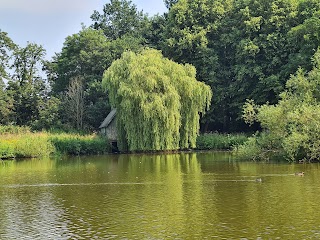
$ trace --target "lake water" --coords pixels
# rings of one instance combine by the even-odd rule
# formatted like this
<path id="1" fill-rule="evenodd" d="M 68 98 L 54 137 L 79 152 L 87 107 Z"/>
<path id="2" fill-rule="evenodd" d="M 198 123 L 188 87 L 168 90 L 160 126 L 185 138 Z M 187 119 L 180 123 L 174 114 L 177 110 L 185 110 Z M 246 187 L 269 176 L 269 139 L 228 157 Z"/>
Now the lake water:
<path id="1" fill-rule="evenodd" d="M 316 239 L 320 238 L 320 210 L 318 201 L 320 197 L 320 164 L 259 163 L 234 161 L 229 153 L 220 153 L 206 152 L 157 155 L 117 155 L 63 159 L 38 159 L 18 161 L 0 161 L 0 239 Z M 293 176 L 298 171 L 305 171 L 305 177 Z M 257 182 L 256 178 L 261 178 L 263 182 Z"/>

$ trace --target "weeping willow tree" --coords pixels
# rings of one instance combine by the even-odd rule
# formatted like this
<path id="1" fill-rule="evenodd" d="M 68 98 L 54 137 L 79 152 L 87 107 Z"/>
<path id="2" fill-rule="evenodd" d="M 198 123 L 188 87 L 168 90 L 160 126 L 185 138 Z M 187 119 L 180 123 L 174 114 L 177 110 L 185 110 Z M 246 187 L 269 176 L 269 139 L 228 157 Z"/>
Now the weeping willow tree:
<path id="1" fill-rule="evenodd" d="M 147 49 L 138 54 L 131 52 L 125 52 L 119 60 L 117 60 L 105 71 L 103 79 L 103 86 L 107 89 L 112 107 L 117 109 L 117 120 L 118 144 L 121 151 L 139 151 L 170 150 L 194 148 L 196 144 L 196 140 L 199 130 L 199 122 L 200 114 L 204 114 L 209 107 L 211 101 L 212 93 L 210 87 L 196 80 L 196 71 L 194 67 L 188 64 L 184 65 L 178 64 L 168 59 L 164 58 L 160 52 L 156 50 Z"/>

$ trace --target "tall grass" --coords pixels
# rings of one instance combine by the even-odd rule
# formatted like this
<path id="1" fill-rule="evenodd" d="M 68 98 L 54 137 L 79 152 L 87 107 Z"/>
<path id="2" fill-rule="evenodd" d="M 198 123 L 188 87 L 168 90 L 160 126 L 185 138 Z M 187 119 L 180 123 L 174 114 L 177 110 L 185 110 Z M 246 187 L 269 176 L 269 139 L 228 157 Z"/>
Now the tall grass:
<path id="1" fill-rule="evenodd" d="M 15 145 L 9 141 L 6 141 L 2 139 L 0 139 L 0 159 L 4 159 L 11 158 L 15 157 Z"/>
<path id="2" fill-rule="evenodd" d="M 23 158 L 44 157 L 49 155 L 52 153 L 57 153 L 73 155 L 78 155 L 101 154 L 110 152 L 109 144 L 107 139 L 94 134 L 88 135 L 57 133 L 48 133 L 46 132 L 32 133 L 29 128 L 25 127 L 7 126 L 0 126 L 0 159 L 15 158 Z"/>
<path id="3" fill-rule="evenodd" d="M 72 155 L 79 155 L 102 154 L 111 152 L 111 148 L 107 139 L 94 134 L 86 135 L 66 133 L 49 133 L 45 132 L 35 133 L 30 132 L 30 129 L 26 127 L 0 126 L 0 159 L 11 158 L 19 158 L 23 157 L 27 158 L 32 157 L 41 157 L 50 155 L 52 153 L 58 153 Z M 213 133 L 209 134 L 200 135 L 197 139 L 197 149 L 202 150 L 230 150 L 244 143 L 248 139 L 246 135 L 242 134 L 224 134 Z"/>
<path id="4" fill-rule="evenodd" d="M 48 141 L 48 136 L 44 133 L 25 133 L 15 134 L 8 133 L 0 135 L 0 159 L 11 158 L 23 158 L 42 157 L 50 155 L 54 151 L 54 147 L 51 142 Z"/>
<path id="5" fill-rule="evenodd" d="M 107 139 L 93 134 L 91 135 L 68 134 L 52 134 L 49 138 L 52 143 L 55 147 L 57 152 L 64 154 L 75 155 L 84 155 L 101 154 L 105 153 L 110 152 L 110 148 L 109 143 Z"/>
<path id="6" fill-rule="evenodd" d="M 198 136 L 197 141 L 197 149 L 202 150 L 231 150 L 237 146 L 242 144 L 249 138 L 244 134 L 227 134 L 211 133 L 207 133 L 209 134 L 205 134 Z"/>

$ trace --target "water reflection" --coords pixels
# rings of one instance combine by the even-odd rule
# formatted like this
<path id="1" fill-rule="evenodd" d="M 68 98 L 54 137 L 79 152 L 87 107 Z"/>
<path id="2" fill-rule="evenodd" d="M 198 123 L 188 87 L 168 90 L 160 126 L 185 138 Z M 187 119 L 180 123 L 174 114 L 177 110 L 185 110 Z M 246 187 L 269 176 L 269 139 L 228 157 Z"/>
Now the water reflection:
<path id="1" fill-rule="evenodd" d="M 275 239 L 279 237 L 287 239 L 313 239 L 319 236 L 319 222 L 320 212 L 317 208 L 317 197 L 320 191 L 317 183 L 319 179 L 319 164 L 299 165 L 292 165 L 284 163 L 258 163 L 234 161 L 229 153 L 183 153 L 181 154 L 147 155 L 113 155 L 100 157 L 78 158 L 55 160 L 50 159 L 0 162 L 0 210 L 2 214 L 0 221 L 0 239 L 110 239 L 114 238 L 127 239 L 237 239 L 241 238 L 254 239 Z M 292 174 L 298 171 L 306 171 L 306 177 L 297 177 Z M 261 178 L 263 182 L 256 182 L 255 178 Z"/>

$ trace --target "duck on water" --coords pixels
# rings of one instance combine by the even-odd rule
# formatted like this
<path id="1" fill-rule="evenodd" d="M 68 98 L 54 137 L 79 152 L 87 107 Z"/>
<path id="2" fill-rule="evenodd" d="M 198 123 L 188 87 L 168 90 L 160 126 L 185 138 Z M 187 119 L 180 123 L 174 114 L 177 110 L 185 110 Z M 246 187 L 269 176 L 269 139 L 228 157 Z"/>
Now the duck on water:
<path id="1" fill-rule="evenodd" d="M 298 176 L 304 176 L 304 172 L 297 172 L 293 175 Z"/>

